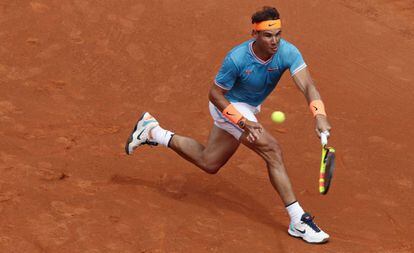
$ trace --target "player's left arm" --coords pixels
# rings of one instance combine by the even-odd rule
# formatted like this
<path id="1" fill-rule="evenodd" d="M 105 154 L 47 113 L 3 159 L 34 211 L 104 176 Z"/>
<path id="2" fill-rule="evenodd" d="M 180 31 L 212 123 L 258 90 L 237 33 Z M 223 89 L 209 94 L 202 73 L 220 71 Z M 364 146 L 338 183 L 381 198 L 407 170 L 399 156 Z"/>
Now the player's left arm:
<path id="1" fill-rule="evenodd" d="M 307 100 L 308 104 L 310 104 L 314 101 L 322 101 L 320 94 L 317 89 L 312 79 L 307 66 L 293 75 L 293 79 L 298 88 L 301 90 Z M 316 113 L 315 117 L 316 123 L 316 127 L 315 129 L 318 136 L 320 136 L 320 132 L 329 131 L 331 127 L 326 115 Z"/>

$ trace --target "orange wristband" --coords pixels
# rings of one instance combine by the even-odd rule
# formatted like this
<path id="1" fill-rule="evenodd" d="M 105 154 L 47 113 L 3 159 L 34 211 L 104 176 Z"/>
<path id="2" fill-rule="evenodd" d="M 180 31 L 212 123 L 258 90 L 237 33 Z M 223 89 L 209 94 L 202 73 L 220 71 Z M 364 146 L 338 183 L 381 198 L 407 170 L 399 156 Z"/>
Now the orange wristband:
<path id="1" fill-rule="evenodd" d="M 240 112 L 231 104 L 230 104 L 223 110 L 222 114 L 228 119 L 232 122 L 238 125 L 239 127 L 244 128 L 245 122 L 246 120 Z"/>
<path id="2" fill-rule="evenodd" d="M 327 116 L 324 105 L 325 104 L 321 101 L 323 100 L 312 100 L 309 105 L 310 109 L 313 114 L 314 117 L 319 114 L 326 116 Z"/>

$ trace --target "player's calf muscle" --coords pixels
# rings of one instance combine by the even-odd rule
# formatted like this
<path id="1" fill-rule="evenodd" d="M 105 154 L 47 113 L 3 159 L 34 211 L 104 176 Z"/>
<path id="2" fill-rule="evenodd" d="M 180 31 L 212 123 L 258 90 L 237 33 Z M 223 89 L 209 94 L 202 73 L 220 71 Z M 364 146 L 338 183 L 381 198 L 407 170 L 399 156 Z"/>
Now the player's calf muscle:
<path id="1" fill-rule="evenodd" d="M 195 140 L 188 137 L 180 136 L 175 135 L 172 141 L 171 140 L 170 148 L 174 150 L 178 154 L 204 171 L 209 174 L 216 174 L 219 170 L 224 164 L 223 162 L 219 161 L 213 157 L 209 156 L 206 152 L 206 148 L 201 144 Z"/>

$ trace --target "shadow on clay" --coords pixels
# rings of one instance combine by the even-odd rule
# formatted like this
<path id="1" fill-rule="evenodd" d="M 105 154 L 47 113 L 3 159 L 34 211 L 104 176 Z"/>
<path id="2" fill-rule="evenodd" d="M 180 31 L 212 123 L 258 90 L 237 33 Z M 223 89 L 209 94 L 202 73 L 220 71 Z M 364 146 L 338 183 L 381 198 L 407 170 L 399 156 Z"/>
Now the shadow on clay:
<path id="1" fill-rule="evenodd" d="M 131 177 L 115 174 L 110 181 L 115 184 L 128 185 L 143 186 L 151 188 L 157 191 L 161 195 L 180 201 L 184 201 L 190 204 L 202 207 L 216 214 L 223 213 L 217 210 L 225 210 L 241 214 L 252 221 L 257 222 L 272 228 L 279 232 L 287 229 L 287 227 L 279 222 L 275 221 L 275 218 L 269 214 L 269 210 L 257 201 L 251 196 L 230 182 L 219 177 L 215 185 L 207 184 L 194 175 L 184 175 L 178 180 L 165 177 L 157 181 L 152 181 L 144 179 Z"/>

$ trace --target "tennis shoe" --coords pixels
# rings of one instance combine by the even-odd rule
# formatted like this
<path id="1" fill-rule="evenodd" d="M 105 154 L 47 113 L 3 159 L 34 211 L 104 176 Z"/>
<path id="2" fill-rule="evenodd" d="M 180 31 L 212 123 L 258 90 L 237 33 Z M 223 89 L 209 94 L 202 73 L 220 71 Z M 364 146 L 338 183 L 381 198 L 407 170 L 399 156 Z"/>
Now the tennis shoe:
<path id="1" fill-rule="evenodd" d="M 293 236 L 294 237 L 301 238 L 305 241 L 309 243 L 319 244 L 322 243 L 326 243 L 329 239 L 329 235 L 323 231 L 315 224 L 313 220 L 314 218 L 308 213 L 304 213 L 301 218 L 299 222 L 295 224 L 291 223 L 288 230 L 289 235 Z"/>
<path id="2" fill-rule="evenodd" d="M 136 148 L 143 145 L 146 145 L 155 146 L 159 144 L 155 142 L 150 140 L 150 130 L 159 125 L 158 121 L 151 115 L 147 112 L 145 112 L 139 119 L 129 137 L 125 145 L 125 150 L 128 155 L 131 155 Z"/>

